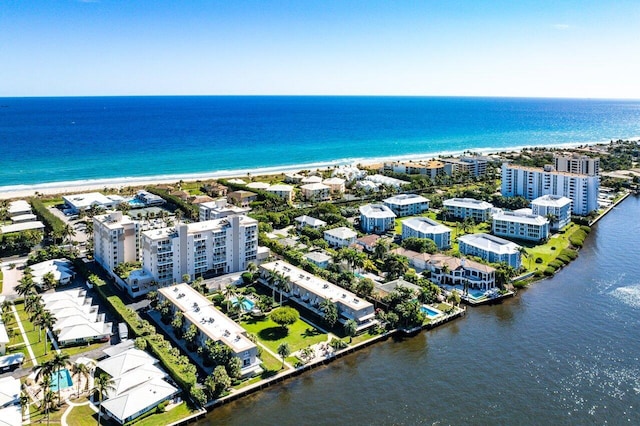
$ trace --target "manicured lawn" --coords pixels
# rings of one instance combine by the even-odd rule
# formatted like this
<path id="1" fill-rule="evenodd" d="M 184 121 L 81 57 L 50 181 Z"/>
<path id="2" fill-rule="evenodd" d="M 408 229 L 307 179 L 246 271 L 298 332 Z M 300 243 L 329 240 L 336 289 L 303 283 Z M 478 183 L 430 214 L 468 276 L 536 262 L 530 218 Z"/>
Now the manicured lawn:
<path id="1" fill-rule="evenodd" d="M 86 426 L 91 426 L 96 425 L 97 421 L 97 413 L 92 410 L 89 405 L 84 405 L 75 407 L 71 410 L 66 419 L 69 425 Z M 75 402 L 82 403 L 87 399 L 85 398 Z"/>
<path id="2" fill-rule="evenodd" d="M 102 346 L 106 347 L 110 344 L 108 342 L 106 343 L 96 342 L 98 343 L 93 343 L 89 345 L 84 345 L 68 347 L 63 347 L 59 349 L 64 352 L 71 356 L 86 352 L 102 347 Z"/>
<path id="3" fill-rule="evenodd" d="M 535 271 L 536 269 L 545 270 L 549 263 L 554 260 L 562 251 L 570 246 L 569 238 L 573 235 L 572 234 L 580 229 L 579 225 L 572 223 L 566 227 L 562 233 L 559 233 L 552 236 L 547 243 L 541 245 L 537 245 L 522 243 L 521 245 L 525 246 L 526 252 L 529 254 L 529 258 L 523 257 L 522 262 L 528 271 Z M 542 258 L 542 263 L 535 263 L 536 258 Z"/>
<path id="4" fill-rule="evenodd" d="M 32 403 L 29 407 L 30 411 L 30 418 L 31 424 L 47 424 L 47 415 Z M 62 424 L 60 420 L 66 409 L 68 405 L 64 404 L 59 408 L 54 408 L 50 410 L 49 415 L 49 424 L 53 425 Z M 73 423 L 67 423 L 70 424 L 75 424 Z"/>
<path id="5" fill-rule="evenodd" d="M 288 328 L 288 333 L 277 324 L 268 318 L 253 318 L 240 323 L 248 332 L 257 336 L 258 340 L 276 354 L 279 345 L 284 342 L 288 342 L 291 352 L 302 349 L 310 345 L 326 341 L 328 336 L 300 319 Z"/>
<path id="6" fill-rule="evenodd" d="M 163 413 L 154 414 L 147 417 L 138 422 L 134 422 L 136 426 L 147 426 L 166 425 L 177 421 L 190 415 L 195 412 L 188 406 L 186 402 L 184 402 L 170 410 Z"/>
<path id="7" fill-rule="evenodd" d="M 53 356 L 54 349 L 49 339 L 47 338 L 46 356 L 45 353 L 45 337 L 44 339 L 45 332 L 41 330 L 39 343 L 39 331 L 37 327 L 34 327 L 28 318 L 28 314 L 24 310 L 24 304 L 19 302 L 16 306 L 21 322 L 36 358 L 39 364 L 52 358 Z M 24 353 L 27 353 L 26 348 Z"/>
<path id="8" fill-rule="evenodd" d="M 260 356 L 262 363 L 263 369 L 270 371 L 279 371 L 282 366 L 281 360 L 273 356 L 267 352 L 263 350 Z"/>
<path id="9" fill-rule="evenodd" d="M 435 212 L 428 211 L 420 215 L 410 216 L 403 217 L 395 219 L 395 233 L 399 235 L 403 234 L 402 233 L 402 222 L 408 219 L 414 218 L 417 217 L 427 217 L 433 220 L 437 220 Z"/>
<path id="10" fill-rule="evenodd" d="M 369 331 L 368 332 L 361 334 L 357 336 L 353 337 L 353 338 L 350 344 L 349 342 L 349 338 L 344 339 L 345 342 L 351 345 L 353 345 L 361 343 L 371 339 L 375 337 L 379 336 L 379 334 L 372 334 L 371 335 Z"/>

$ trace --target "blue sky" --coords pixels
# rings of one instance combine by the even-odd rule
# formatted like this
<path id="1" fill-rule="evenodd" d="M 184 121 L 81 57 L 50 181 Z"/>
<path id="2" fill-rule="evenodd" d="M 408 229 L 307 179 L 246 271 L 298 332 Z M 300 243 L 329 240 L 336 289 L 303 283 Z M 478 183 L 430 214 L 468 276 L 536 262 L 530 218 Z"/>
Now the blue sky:
<path id="1" fill-rule="evenodd" d="M 3 0 L 0 6 L 0 96 L 251 94 L 417 95 L 640 98 L 640 1 L 493 1 L 471 0 L 380 1 L 217 1 Z"/>

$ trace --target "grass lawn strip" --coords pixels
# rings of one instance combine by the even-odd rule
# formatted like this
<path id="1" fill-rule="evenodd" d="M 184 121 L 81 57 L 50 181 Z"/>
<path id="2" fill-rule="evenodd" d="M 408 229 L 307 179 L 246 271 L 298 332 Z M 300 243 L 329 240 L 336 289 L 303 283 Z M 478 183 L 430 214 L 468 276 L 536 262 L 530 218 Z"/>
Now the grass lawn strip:
<path id="1" fill-rule="evenodd" d="M 256 335 L 259 341 L 273 352 L 277 353 L 278 346 L 282 343 L 287 342 L 292 353 L 296 351 L 307 347 L 314 344 L 327 341 L 328 335 L 313 327 L 301 320 L 288 327 L 288 333 L 276 323 L 267 318 L 253 318 L 247 321 L 243 321 L 239 324 L 250 333 Z"/>
<path id="2" fill-rule="evenodd" d="M 523 264 L 527 269 L 529 271 L 534 271 L 538 269 L 544 271 L 550 263 L 560 254 L 562 250 L 571 246 L 569 240 L 572 235 L 580 229 L 580 226 L 574 223 L 570 223 L 561 233 L 555 234 L 549 239 L 547 243 L 540 245 L 521 243 L 525 247 L 526 251 L 529 255 L 529 258 L 523 258 Z M 536 258 L 541 258 L 543 263 L 535 263 Z"/>
<path id="3" fill-rule="evenodd" d="M 20 303 L 15 305 L 22 324 L 34 354 L 38 363 L 40 364 L 52 358 L 55 351 L 49 339 L 47 338 L 47 352 L 45 356 L 45 332 L 41 331 L 41 341 L 39 341 L 39 330 L 29 321 L 28 316 L 29 316 L 24 310 L 24 304 Z"/>

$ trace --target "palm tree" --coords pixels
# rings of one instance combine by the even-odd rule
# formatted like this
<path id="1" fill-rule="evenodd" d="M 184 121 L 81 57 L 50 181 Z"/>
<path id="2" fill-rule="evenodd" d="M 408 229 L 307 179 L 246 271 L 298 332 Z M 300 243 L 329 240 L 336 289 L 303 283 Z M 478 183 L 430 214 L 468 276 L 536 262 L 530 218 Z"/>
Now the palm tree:
<path id="1" fill-rule="evenodd" d="M 36 294 L 36 285 L 31 275 L 25 272 L 23 276 L 19 281 L 19 285 L 15 286 L 15 291 L 21 296 L 25 297 L 30 294 Z"/>
<path id="2" fill-rule="evenodd" d="M 288 342 L 283 342 L 285 343 L 282 343 L 278 346 L 277 351 L 278 355 L 280 355 L 282 359 L 282 367 L 283 369 L 285 365 L 285 361 L 286 357 L 290 355 L 291 351 Z"/>
<path id="3" fill-rule="evenodd" d="M 291 284 L 289 280 L 285 278 L 280 281 L 279 282 L 278 288 L 280 292 L 280 305 L 282 305 L 283 301 L 283 294 L 284 292 L 289 293 L 291 290 Z"/>
<path id="4" fill-rule="evenodd" d="M 40 409 L 44 411 L 46 415 L 47 419 L 47 425 L 49 425 L 50 419 L 50 412 L 55 402 L 55 394 L 50 388 L 51 384 L 50 377 L 46 377 L 41 384 L 43 395 L 41 402 Z"/>
<path id="5" fill-rule="evenodd" d="M 387 240 L 385 239 L 379 239 L 376 244 L 374 250 L 374 258 L 377 259 L 384 259 L 386 256 L 388 252 L 389 248 L 389 244 Z"/>
<path id="6" fill-rule="evenodd" d="M 524 247 L 523 246 L 519 246 L 518 249 L 517 249 L 521 256 L 521 257 L 529 259 L 529 269 L 531 269 L 531 257 Z"/>
<path id="7" fill-rule="evenodd" d="M 232 299 L 237 296 L 237 288 L 233 285 L 229 285 L 223 290 L 223 294 L 227 302 L 227 312 L 231 311 L 230 310 L 231 299 Z"/>
<path id="8" fill-rule="evenodd" d="M 74 228 L 70 224 L 66 224 L 63 229 L 62 232 L 62 236 L 66 242 L 70 242 L 71 241 L 71 237 L 76 236 L 76 232 Z"/>
<path id="9" fill-rule="evenodd" d="M 33 325 L 35 330 L 36 325 L 38 328 L 38 334 L 39 338 L 38 342 L 41 342 L 42 336 L 42 330 L 44 326 L 45 316 L 45 310 L 42 305 L 38 304 L 33 309 L 29 318 Z"/>
<path id="10" fill-rule="evenodd" d="M 35 312 L 39 307 L 42 308 L 42 297 L 37 294 L 29 294 L 25 298 L 24 307 L 25 313 L 31 314 Z"/>
<path id="11" fill-rule="evenodd" d="M 80 383 L 82 378 L 84 378 L 86 383 L 85 386 L 85 390 L 88 386 L 88 379 L 90 375 L 90 369 L 86 364 L 82 363 L 76 363 L 73 367 L 73 371 L 77 378 L 77 397 L 81 396 L 80 395 Z"/>
<path id="12" fill-rule="evenodd" d="M 33 370 L 36 373 L 35 376 L 36 381 L 41 381 L 48 380 L 50 383 L 51 376 L 54 370 L 53 363 L 52 365 L 51 360 L 42 363 L 34 367 Z"/>
<path id="13" fill-rule="evenodd" d="M 56 373 L 57 380 L 59 385 L 60 377 L 60 371 L 70 365 L 70 359 L 69 354 L 62 352 L 57 352 L 51 360 L 51 364 L 53 369 Z M 60 386 L 58 386 L 58 404 L 62 403 L 61 402 L 60 391 L 61 391 Z"/>
<path id="14" fill-rule="evenodd" d="M 57 320 L 49 311 L 44 311 L 42 314 L 42 327 L 45 331 L 45 342 L 44 353 L 46 356 L 47 344 L 46 342 L 47 338 L 47 331 L 48 329 L 52 329 L 55 324 Z"/>
<path id="15" fill-rule="evenodd" d="M 107 375 L 103 373 L 94 379 L 94 390 L 98 392 L 99 403 L 98 420 L 98 425 L 102 424 L 101 423 L 101 407 L 104 394 L 111 391 L 115 391 L 115 383 L 112 378 Z"/>

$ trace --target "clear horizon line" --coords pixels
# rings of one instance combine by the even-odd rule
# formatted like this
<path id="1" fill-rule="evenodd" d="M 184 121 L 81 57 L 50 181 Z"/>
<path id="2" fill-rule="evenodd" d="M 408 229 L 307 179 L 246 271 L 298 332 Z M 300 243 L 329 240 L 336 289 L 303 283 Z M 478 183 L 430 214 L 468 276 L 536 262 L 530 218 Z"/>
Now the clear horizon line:
<path id="1" fill-rule="evenodd" d="M 640 98 L 592 97 L 550 96 L 514 96 L 492 95 L 422 95 L 418 94 L 414 95 L 400 94 L 105 94 L 75 95 L 71 94 L 69 95 L 0 95 L 0 99 L 60 98 L 96 98 L 137 97 L 141 98 L 146 97 L 245 97 L 307 97 L 362 98 L 470 98 L 509 99 L 538 99 L 561 100 L 608 100 L 631 101 L 640 101 Z"/>

